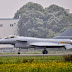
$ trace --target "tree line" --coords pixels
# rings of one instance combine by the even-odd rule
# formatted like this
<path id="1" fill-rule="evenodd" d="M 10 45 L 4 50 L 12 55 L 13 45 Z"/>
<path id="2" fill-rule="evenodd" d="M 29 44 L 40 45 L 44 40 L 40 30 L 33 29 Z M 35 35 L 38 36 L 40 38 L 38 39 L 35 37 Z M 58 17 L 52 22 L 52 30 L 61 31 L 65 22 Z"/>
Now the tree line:
<path id="1" fill-rule="evenodd" d="M 22 7 L 16 12 L 14 17 L 15 19 L 19 18 L 18 27 L 18 34 L 21 36 L 28 36 L 33 37 L 31 36 L 45 38 L 50 38 L 60 34 L 62 32 L 68 28 L 72 26 L 72 18 L 71 14 L 68 13 L 67 10 L 62 7 L 60 7 L 56 5 L 54 5 L 54 4 L 48 7 L 44 8 L 39 4 L 30 2 L 26 4 Z"/>

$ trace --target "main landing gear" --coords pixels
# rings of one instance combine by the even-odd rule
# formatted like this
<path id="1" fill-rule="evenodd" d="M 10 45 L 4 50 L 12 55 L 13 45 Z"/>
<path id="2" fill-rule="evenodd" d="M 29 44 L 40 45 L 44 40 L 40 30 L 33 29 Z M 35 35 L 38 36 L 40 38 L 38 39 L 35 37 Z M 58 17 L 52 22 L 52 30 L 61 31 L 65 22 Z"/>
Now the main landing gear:
<path id="1" fill-rule="evenodd" d="M 45 48 L 42 53 L 44 54 L 48 54 L 48 52 Z"/>

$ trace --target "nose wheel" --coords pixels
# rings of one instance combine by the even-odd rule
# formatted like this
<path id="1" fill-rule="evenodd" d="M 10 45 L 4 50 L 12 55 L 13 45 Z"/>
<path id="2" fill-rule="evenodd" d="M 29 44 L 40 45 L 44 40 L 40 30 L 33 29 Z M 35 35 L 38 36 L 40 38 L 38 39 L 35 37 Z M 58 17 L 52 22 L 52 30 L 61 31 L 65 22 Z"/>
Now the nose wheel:
<path id="1" fill-rule="evenodd" d="M 44 54 L 48 54 L 48 52 L 45 48 L 42 53 Z"/>
<path id="2" fill-rule="evenodd" d="M 19 47 L 18 54 L 20 54 L 20 49 Z"/>

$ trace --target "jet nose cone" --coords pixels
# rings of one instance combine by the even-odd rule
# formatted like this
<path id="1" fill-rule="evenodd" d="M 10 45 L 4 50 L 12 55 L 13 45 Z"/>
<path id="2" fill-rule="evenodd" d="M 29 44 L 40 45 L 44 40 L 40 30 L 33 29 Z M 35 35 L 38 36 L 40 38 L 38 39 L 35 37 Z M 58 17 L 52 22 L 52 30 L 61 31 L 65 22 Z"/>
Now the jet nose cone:
<path id="1" fill-rule="evenodd" d="M 2 44 L 4 39 L 2 37 L 0 40 L 0 44 Z"/>

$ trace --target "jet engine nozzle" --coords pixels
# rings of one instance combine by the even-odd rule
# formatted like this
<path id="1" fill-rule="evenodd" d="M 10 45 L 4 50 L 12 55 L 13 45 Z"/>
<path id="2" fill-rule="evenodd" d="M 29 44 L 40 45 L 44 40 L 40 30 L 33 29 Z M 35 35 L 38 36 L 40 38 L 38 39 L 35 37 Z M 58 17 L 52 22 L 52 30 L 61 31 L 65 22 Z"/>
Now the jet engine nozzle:
<path id="1" fill-rule="evenodd" d="M 72 45 L 72 41 L 71 39 L 71 43 Z"/>

